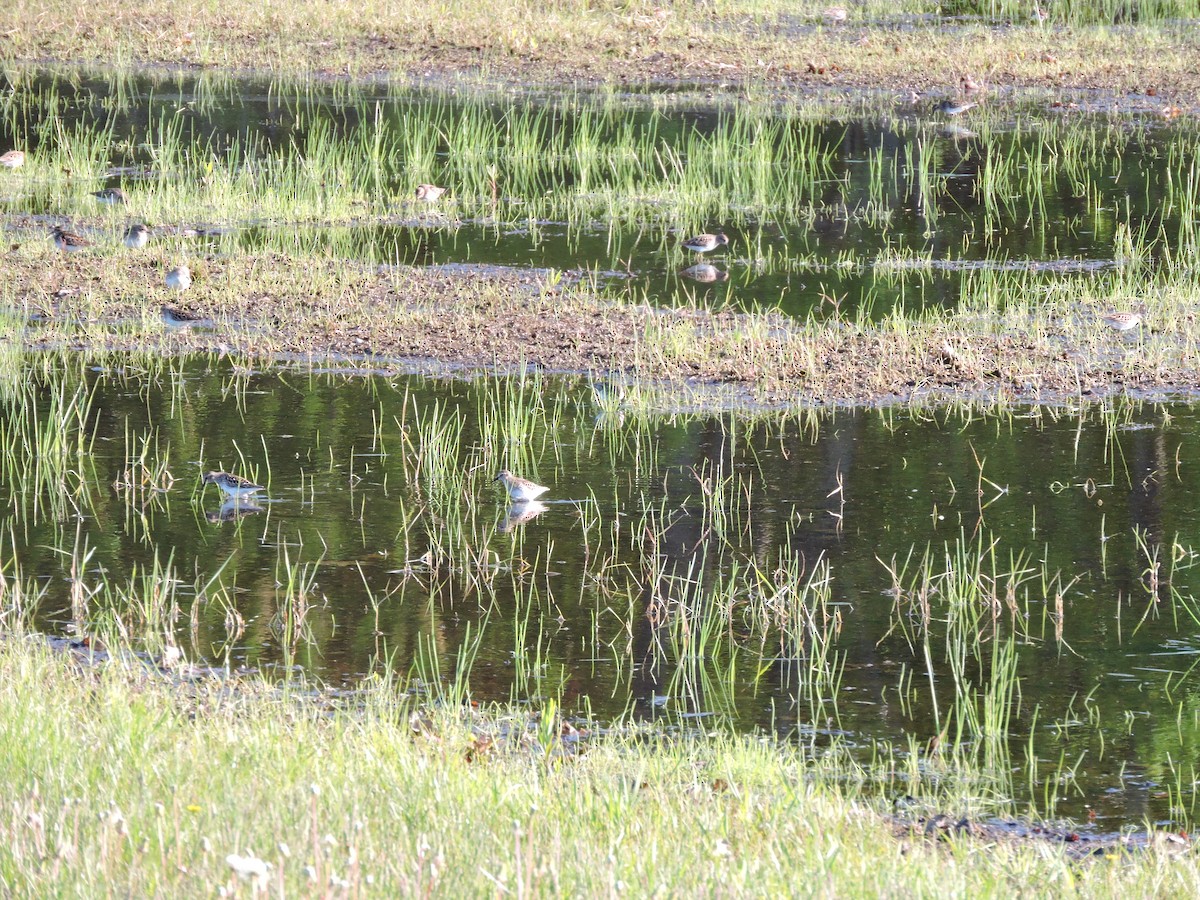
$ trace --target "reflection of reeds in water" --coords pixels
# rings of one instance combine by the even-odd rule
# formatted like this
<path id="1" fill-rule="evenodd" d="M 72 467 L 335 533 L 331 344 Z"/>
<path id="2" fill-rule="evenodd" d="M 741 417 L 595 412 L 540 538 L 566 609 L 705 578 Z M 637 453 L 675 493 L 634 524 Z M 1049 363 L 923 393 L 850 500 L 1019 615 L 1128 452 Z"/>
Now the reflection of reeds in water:
<path id="1" fill-rule="evenodd" d="M 444 660 L 437 636 L 432 633 L 420 636 L 410 669 L 410 687 L 422 697 L 449 708 L 460 708 L 470 699 L 470 676 L 484 638 L 490 616 L 486 612 L 475 625 L 467 622 L 462 639 L 454 650 L 454 660 Z"/>
<path id="2" fill-rule="evenodd" d="M 51 362 L 41 373 L 26 370 L 24 379 L 3 380 L 7 404 L 6 415 L 0 417 L 0 452 L 3 456 L 5 479 L 21 505 L 35 520 L 45 513 L 61 519 L 69 508 L 78 511 L 89 508 L 91 501 L 88 483 L 94 474 L 91 452 L 96 426 L 92 414 L 94 391 L 69 371 Z"/>
<path id="3" fill-rule="evenodd" d="M 419 409 L 413 399 L 414 414 L 412 427 L 403 429 L 401 437 L 405 444 L 405 451 L 401 456 L 409 483 L 436 509 L 447 516 L 460 507 L 466 478 L 458 453 L 464 425 L 463 414 L 459 408 L 450 408 L 438 400 Z"/>
<path id="4" fill-rule="evenodd" d="M 406 559 L 427 552 L 432 568 L 446 572 L 469 589 L 474 590 L 496 576 L 501 569 L 487 545 L 492 529 L 491 523 L 480 516 L 480 494 L 484 493 L 484 478 L 468 466 L 462 447 L 465 414 L 462 407 L 443 399 L 421 407 L 411 396 L 405 404 L 403 421 L 398 420 L 403 451 L 401 456 L 410 490 L 423 504 L 412 517 L 406 516 L 403 529 Z"/>
<path id="5" fill-rule="evenodd" d="M 270 627 L 278 640 L 285 664 L 289 667 L 294 664 L 297 651 L 303 646 L 316 645 L 316 635 L 311 617 L 314 609 L 326 607 L 326 599 L 318 590 L 316 578 L 319 563 L 305 563 L 291 557 L 291 552 L 285 543 L 280 543 L 280 556 L 276 560 L 275 613 L 270 622 Z"/>

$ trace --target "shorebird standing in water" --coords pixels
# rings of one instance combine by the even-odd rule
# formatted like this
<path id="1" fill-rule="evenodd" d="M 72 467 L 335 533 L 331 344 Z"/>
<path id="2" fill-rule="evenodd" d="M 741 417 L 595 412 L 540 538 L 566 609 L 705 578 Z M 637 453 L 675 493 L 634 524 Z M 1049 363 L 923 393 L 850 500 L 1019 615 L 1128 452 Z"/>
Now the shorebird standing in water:
<path id="1" fill-rule="evenodd" d="M 935 112 L 941 114 L 948 116 L 957 116 L 973 108 L 978 105 L 976 102 L 970 101 L 957 102 L 949 99 L 944 99 L 935 106 Z"/>
<path id="2" fill-rule="evenodd" d="M 685 249 L 701 254 L 712 251 L 718 247 L 729 244 L 730 240 L 722 231 L 711 234 L 707 233 L 701 234 L 684 241 L 682 245 Z"/>
<path id="3" fill-rule="evenodd" d="M 520 477 L 514 475 L 506 469 L 502 469 L 492 481 L 500 481 L 506 489 L 511 500 L 516 503 L 532 501 L 550 489 Z"/>
<path id="4" fill-rule="evenodd" d="M 249 496 L 265 489 L 263 486 L 254 483 L 240 476 L 222 471 L 211 471 L 204 474 L 202 480 L 203 484 L 214 483 L 225 493 L 231 497 L 237 499 Z"/>
<path id="5" fill-rule="evenodd" d="M 430 184 L 421 184 L 416 187 L 415 196 L 417 200 L 432 203 L 436 201 L 444 194 L 447 189 Z"/>

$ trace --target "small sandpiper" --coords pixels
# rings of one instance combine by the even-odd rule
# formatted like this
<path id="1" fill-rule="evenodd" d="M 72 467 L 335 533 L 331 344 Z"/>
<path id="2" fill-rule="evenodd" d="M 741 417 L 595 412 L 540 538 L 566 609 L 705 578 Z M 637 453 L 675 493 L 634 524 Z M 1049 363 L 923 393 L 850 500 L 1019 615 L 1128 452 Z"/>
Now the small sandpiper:
<path id="1" fill-rule="evenodd" d="M 128 201 L 126 195 L 120 188 L 107 188 L 92 193 L 92 195 L 98 202 L 108 205 L 125 205 Z"/>
<path id="2" fill-rule="evenodd" d="M 51 230 L 51 236 L 57 249 L 65 253 L 79 252 L 91 246 L 92 242 L 78 234 L 66 230 L 60 226 L 55 225 Z"/>
<path id="3" fill-rule="evenodd" d="M 984 84 L 976 79 L 972 75 L 968 74 L 960 77 L 960 86 L 963 92 L 967 94 L 979 93 L 984 90 Z"/>
<path id="4" fill-rule="evenodd" d="M 25 155 L 24 151 L 14 149 L 7 152 L 0 156 L 0 166 L 10 169 L 16 169 L 22 167 L 25 161 Z"/>
<path id="5" fill-rule="evenodd" d="M 849 17 L 848 11 L 845 7 L 837 6 L 831 6 L 825 8 L 822 12 L 822 16 L 826 23 L 830 25 L 841 25 L 845 24 Z"/>
<path id="6" fill-rule="evenodd" d="M 965 101 L 959 102 L 948 99 L 944 99 L 934 107 L 934 112 L 949 116 L 957 116 L 977 106 L 977 103 L 972 101 Z"/>
<path id="7" fill-rule="evenodd" d="M 492 481 L 500 481 L 506 489 L 511 500 L 516 503 L 532 501 L 550 489 L 520 477 L 514 475 L 506 469 L 502 469 Z"/>
<path id="8" fill-rule="evenodd" d="M 164 305 L 160 308 L 163 321 L 168 327 L 181 329 L 196 326 L 213 327 L 213 320 L 172 306 Z"/>
<path id="9" fill-rule="evenodd" d="M 444 194 L 447 189 L 430 184 L 419 184 L 415 191 L 416 200 L 432 203 L 438 200 Z"/>
<path id="10" fill-rule="evenodd" d="M 187 290 L 192 284 L 192 278 L 189 267 L 185 264 L 181 264 L 167 272 L 165 280 L 167 287 L 174 290 L 183 291 Z"/>
<path id="11" fill-rule="evenodd" d="M 124 234 L 123 241 L 124 245 L 130 249 L 140 249 L 145 247 L 150 241 L 151 233 L 149 227 L 141 223 L 137 223 L 127 228 Z"/>
<path id="12" fill-rule="evenodd" d="M 214 483 L 225 493 L 234 498 L 243 498 L 266 489 L 264 487 L 239 476 L 222 471 L 210 471 L 203 475 L 202 484 Z"/>
<path id="13" fill-rule="evenodd" d="M 718 231 L 714 234 L 704 233 L 691 238 L 683 242 L 682 246 L 686 249 L 701 254 L 711 251 L 720 246 L 729 244 L 730 240 L 723 232 Z"/>
<path id="14" fill-rule="evenodd" d="M 1119 332 L 1127 332 L 1139 326 L 1143 320 L 1143 314 L 1140 312 L 1118 312 L 1103 314 L 1100 318 L 1103 322 L 1111 328 Z"/>
<path id="15" fill-rule="evenodd" d="M 597 380 L 591 383 L 593 401 L 599 409 L 616 409 L 624 403 L 626 398 L 626 389 L 618 382 Z"/>

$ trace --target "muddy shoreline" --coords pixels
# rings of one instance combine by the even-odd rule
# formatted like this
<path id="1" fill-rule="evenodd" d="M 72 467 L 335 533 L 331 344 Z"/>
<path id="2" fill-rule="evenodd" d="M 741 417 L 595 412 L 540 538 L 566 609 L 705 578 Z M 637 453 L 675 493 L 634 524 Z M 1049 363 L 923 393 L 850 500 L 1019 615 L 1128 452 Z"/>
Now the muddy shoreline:
<path id="1" fill-rule="evenodd" d="M 1185 321 L 1130 336 L 1113 332 L 1099 322 L 1096 311 L 1046 308 L 1037 327 L 1013 330 L 982 316 L 943 312 L 922 313 L 903 328 L 833 319 L 798 322 L 780 314 L 651 307 L 595 293 L 585 284 L 545 279 L 543 273 L 447 268 L 372 267 L 270 254 L 247 254 L 196 261 L 194 287 L 181 297 L 166 290 L 158 264 L 145 260 L 98 266 L 86 256 L 53 259 L 40 234 L 0 258 L 0 276 L 8 285 L 9 304 L 30 321 L 21 340 L 32 349 L 79 349 L 233 354 L 259 365 L 287 359 L 373 371 L 454 370 L 513 371 L 521 368 L 647 383 L 654 406 L 776 408 L 958 402 L 1082 403 L 1118 393 L 1144 399 L 1195 398 L 1200 382 L 1200 363 Z M 164 324 L 159 310 L 166 304 L 213 321 L 213 327 L 171 328 Z M 312 283 L 330 286 L 314 296 Z"/>

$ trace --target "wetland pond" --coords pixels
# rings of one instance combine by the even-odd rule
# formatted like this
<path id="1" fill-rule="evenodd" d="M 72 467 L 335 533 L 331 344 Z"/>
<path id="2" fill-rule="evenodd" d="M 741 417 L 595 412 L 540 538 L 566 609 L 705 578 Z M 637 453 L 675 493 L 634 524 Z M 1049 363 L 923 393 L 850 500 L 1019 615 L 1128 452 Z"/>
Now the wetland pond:
<path id="1" fill-rule="evenodd" d="M 604 720 L 628 712 L 681 729 L 752 728 L 820 746 L 836 739 L 869 755 L 874 742 L 922 744 L 947 729 L 1013 775 L 1012 794 L 1063 813 L 1113 824 L 1189 815 L 1200 708 L 1193 672 L 1200 649 L 1199 469 L 1200 417 L 1192 406 L 1125 404 L 982 414 L 964 408 L 749 415 L 671 411 L 668 397 L 626 396 L 627 413 L 581 379 L 345 375 L 304 371 L 237 372 L 209 359 L 120 369 L 47 356 L 6 381 L 3 438 L 40 433 L 32 451 L 10 450 L 4 480 L 6 578 L 34 581 L 37 625 L 48 632 L 114 622 L 170 630 L 190 658 L 286 673 L 296 665 L 347 687 L 382 667 L 411 672 L 419 689 L 440 696 L 468 676 L 472 698 L 545 702 Z M 235 508 L 198 478 L 203 468 L 237 469 L 267 488 Z M 551 488 L 543 504 L 514 509 L 492 478 L 504 464 Z"/>
<path id="2" fill-rule="evenodd" d="M 430 699 L 549 703 L 602 724 L 628 714 L 685 733 L 732 727 L 823 748 L 837 743 L 868 761 L 887 751 L 937 772 L 937 743 L 977 763 L 991 780 L 979 792 L 1104 828 L 1194 821 L 1200 704 L 1195 668 L 1200 650 L 1200 414 L 1193 405 L 1115 400 L 982 411 L 975 407 L 741 411 L 690 405 L 674 387 L 561 374 L 398 374 L 383 359 L 374 375 L 288 363 L 266 370 L 220 355 L 171 358 L 19 352 L 28 309 L 10 314 L 0 385 L 5 615 L 23 615 L 45 632 L 150 635 L 212 665 L 310 673 L 349 690 L 371 673 L 398 671 Z M 552 270 L 591 280 L 615 299 L 881 319 L 932 306 L 954 308 L 982 284 L 1001 297 L 1117 273 L 1180 266 L 1163 236 L 1194 235 L 1197 131 L 1187 123 L 1071 117 L 1063 110 L 982 109 L 959 125 L 910 106 L 859 109 L 838 119 L 801 107 L 662 94 L 545 96 L 320 85 L 284 90 L 265 82 L 10 72 L 0 138 L 29 152 L 25 168 L 0 178 L 7 233 L 44 242 L 48 223 L 77 222 L 94 237 L 137 219 L 159 226 L 164 246 L 212 256 L 262 250 L 392 264 Z M 722 226 L 734 239 L 705 284 L 680 274 L 697 260 L 679 248 L 682 236 Z M 206 469 L 228 469 L 266 485 L 259 497 L 232 506 L 199 480 Z M 492 478 L 503 467 L 550 487 L 545 502 L 512 508 Z M 449 201 L 417 205 L 411 192 L 424 181 L 449 187 Z M 129 207 L 99 210 L 90 192 L 120 185 Z"/>
<path id="3" fill-rule="evenodd" d="M 1126 266 L 1142 242 L 1154 260 L 1193 223 L 1197 189 L 1194 167 L 1200 136 L 1190 121 L 1086 115 L 1073 112 L 1069 102 L 992 110 L 985 103 L 960 119 L 934 114 L 928 101 L 898 103 L 888 96 L 833 118 L 829 106 L 706 98 L 702 91 L 530 93 L 311 84 L 287 88 L 266 80 L 10 73 L 0 143 L 27 148 L 24 178 L 0 181 L 0 201 L 8 212 L 56 221 L 97 217 L 96 190 L 122 186 L 130 200 L 117 216 L 199 234 L 183 253 L 271 250 L 313 252 L 372 263 L 531 269 L 591 280 L 614 295 L 658 304 L 779 310 L 792 316 L 885 315 L 931 307 L 954 308 L 965 294 L 1000 279 L 1029 292 Z M 702 258 L 680 247 L 689 235 L 724 228 L 732 243 Z M 426 181 L 447 187 L 448 195 L 434 205 L 414 201 L 414 187 Z"/>

